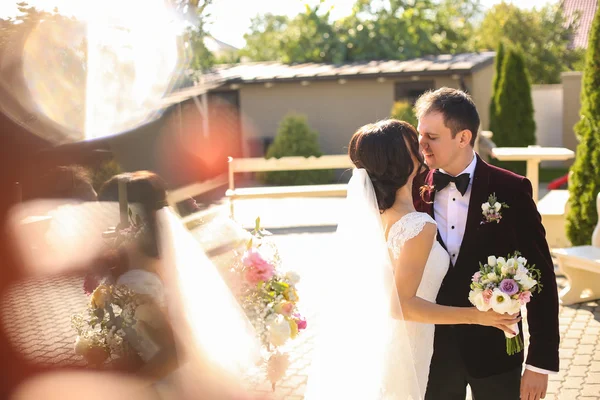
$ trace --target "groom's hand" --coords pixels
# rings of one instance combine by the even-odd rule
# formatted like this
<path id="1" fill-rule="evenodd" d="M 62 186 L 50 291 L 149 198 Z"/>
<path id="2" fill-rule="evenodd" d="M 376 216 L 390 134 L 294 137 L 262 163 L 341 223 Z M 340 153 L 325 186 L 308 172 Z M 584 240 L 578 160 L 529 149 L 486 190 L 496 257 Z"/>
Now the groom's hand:
<path id="1" fill-rule="evenodd" d="M 521 400 L 535 400 L 544 399 L 545 397 L 548 384 L 548 375 L 546 374 L 539 373 L 526 369 L 523 374 L 521 381 L 520 392 L 520 396 Z"/>

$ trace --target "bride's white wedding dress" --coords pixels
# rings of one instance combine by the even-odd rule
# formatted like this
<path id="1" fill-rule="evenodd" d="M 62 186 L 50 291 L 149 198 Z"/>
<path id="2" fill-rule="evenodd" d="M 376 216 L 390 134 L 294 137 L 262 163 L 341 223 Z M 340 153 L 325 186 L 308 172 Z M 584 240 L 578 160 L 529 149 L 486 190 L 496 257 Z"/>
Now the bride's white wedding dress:
<path id="1" fill-rule="evenodd" d="M 362 400 L 420 400 L 424 398 L 433 349 L 434 325 L 405 321 L 394 277 L 393 261 L 398 259 L 405 243 L 419 234 L 427 223 L 436 223 L 428 214 L 414 212 L 406 215 L 392 226 L 386 239 L 375 192 L 370 177 L 364 169 L 354 169 L 344 206 L 341 210 L 331 257 L 320 271 L 323 286 L 319 292 L 323 295 L 318 317 L 318 330 L 314 342 L 313 359 L 308 377 L 305 399 L 315 400 L 339 398 Z M 449 255 L 436 240 L 430 252 L 417 293 L 419 297 L 434 303 L 449 265 Z"/>
<path id="2" fill-rule="evenodd" d="M 430 364 L 433 353 L 434 332 L 435 326 L 430 324 L 406 321 L 405 325 L 412 352 L 420 393 L 424 395 L 426 390 Z M 422 279 L 417 291 L 417 296 L 425 300 L 435 303 L 437 295 L 448 269 L 450 260 L 448 253 L 435 238 L 424 270 Z M 423 229 L 426 223 L 436 224 L 435 220 L 427 213 L 413 212 L 405 215 L 395 223 L 389 230 L 387 242 L 392 258 L 396 260 L 399 256 L 403 246 L 409 240 L 417 236 Z"/>

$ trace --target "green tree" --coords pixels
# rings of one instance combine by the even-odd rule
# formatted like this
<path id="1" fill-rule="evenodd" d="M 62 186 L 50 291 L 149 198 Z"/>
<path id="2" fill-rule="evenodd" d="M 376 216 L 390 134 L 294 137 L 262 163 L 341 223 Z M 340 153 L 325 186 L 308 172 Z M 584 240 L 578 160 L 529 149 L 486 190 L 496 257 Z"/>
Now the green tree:
<path id="1" fill-rule="evenodd" d="M 559 83 L 561 71 L 572 70 L 583 56 L 583 50 L 569 48 L 569 45 L 578 23 L 577 19 L 568 25 L 562 12 L 562 3 L 548 5 L 538 10 L 534 9 L 530 10 L 520 8 L 513 4 L 503 2 L 492 7 L 486 14 L 473 35 L 471 45 L 476 50 L 497 49 L 501 40 L 509 41 L 522 50 L 523 54 L 527 54 L 525 62 L 533 84 Z"/>
<path id="2" fill-rule="evenodd" d="M 250 31 L 245 37 L 247 43 L 242 54 L 256 61 L 273 60 L 287 63 L 300 62 L 346 62 L 385 59 L 395 59 L 402 60 L 429 54 L 452 53 L 468 51 L 469 39 L 474 30 L 471 22 L 479 12 L 479 0 L 384 0 L 357 0 L 351 15 L 336 21 L 330 21 L 330 10 L 324 10 L 321 3 L 311 8 L 307 6 L 304 12 L 291 19 L 284 16 L 267 15 L 254 18 Z"/>
<path id="3" fill-rule="evenodd" d="M 318 140 L 318 133 L 310 128 L 304 115 L 289 114 L 281 120 L 277 135 L 267 151 L 266 158 L 279 158 L 287 156 L 300 156 L 307 157 L 314 156 L 318 157 L 322 155 Z M 331 170 L 309 170 L 305 171 L 284 171 L 268 172 L 258 177 L 266 183 L 281 185 L 291 185 L 314 184 L 328 183 L 332 180 L 333 175 Z"/>
<path id="4" fill-rule="evenodd" d="M 569 182 L 569 202 L 570 210 L 567 216 L 566 228 L 569 239 L 573 245 L 581 245 L 590 244 L 592 232 L 598 221 L 596 206 L 596 197 L 600 191 L 600 52 L 600 5 L 597 11 L 589 34 L 581 97 L 580 119 L 575 126 L 575 131 L 580 141 L 577 150 L 577 157 L 571 169 L 571 174 Z"/>
<path id="5" fill-rule="evenodd" d="M 406 101 L 398 101 L 394 103 L 390 115 L 391 119 L 392 118 L 408 122 L 416 128 L 418 124 L 418 121 L 415 115 L 414 111 L 413 106 L 410 102 Z"/>
<path id="6" fill-rule="evenodd" d="M 285 16 L 280 16 L 269 14 L 252 18 L 250 33 L 245 35 L 246 43 L 245 48 L 241 50 L 240 55 L 245 56 L 255 61 L 277 60 L 285 63 L 304 62 L 329 62 L 336 63 L 343 62 L 345 58 L 345 49 L 338 36 L 333 26 L 330 22 L 330 12 L 321 10 L 320 5 L 319 3 L 313 7 L 306 5 L 304 12 L 291 19 Z"/>
<path id="7" fill-rule="evenodd" d="M 497 122 L 498 118 L 495 99 L 498 94 L 498 90 L 502 74 L 502 66 L 504 59 L 504 42 L 499 42 L 498 48 L 496 52 L 495 63 L 495 73 L 493 81 L 493 89 L 492 98 L 490 104 L 489 121 L 489 130 L 493 132 L 497 129 Z"/>
<path id="8" fill-rule="evenodd" d="M 498 86 L 497 94 L 494 99 L 497 116 L 493 140 L 498 147 L 521 147 L 536 144 L 535 132 L 536 128 L 530 83 L 523 56 L 520 50 L 516 48 L 510 48 L 503 58 L 500 80 Z M 512 162 L 508 163 L 501 163 L 502 166 L 522 174 L 526 171 L 524 162 Z"/>

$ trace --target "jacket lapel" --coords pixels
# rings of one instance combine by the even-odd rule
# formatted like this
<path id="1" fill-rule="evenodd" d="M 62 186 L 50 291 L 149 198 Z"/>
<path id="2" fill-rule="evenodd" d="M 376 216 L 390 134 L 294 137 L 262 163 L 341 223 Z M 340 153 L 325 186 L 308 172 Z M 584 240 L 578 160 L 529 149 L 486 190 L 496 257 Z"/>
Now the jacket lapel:
<path id="1" fill-rule="evenodd" d="M 481 204 L 487 201 L 490 193 L 489 189 L 490 183 L 490 170 L 489 165 L 477 155 L 477 163 L 475 168 L 470 197 L 464 236 L 461 244 L 459 253 L 455 265 L 459 264 L 461 257 L 469 246 L 474 242 L 481 224 L 482 218 Z"/>

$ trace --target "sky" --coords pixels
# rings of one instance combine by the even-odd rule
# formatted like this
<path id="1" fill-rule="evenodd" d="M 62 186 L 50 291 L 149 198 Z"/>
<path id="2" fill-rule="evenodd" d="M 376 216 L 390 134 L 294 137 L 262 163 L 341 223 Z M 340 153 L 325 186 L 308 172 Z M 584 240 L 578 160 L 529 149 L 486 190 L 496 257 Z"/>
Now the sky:
<path id="1" fill-rule="evenodd" d="M 320 0 L 213 0 L 214 2 L 209 11 L 211 15 L 209 29 L 212 36 L 226 43 L 239 48 L 243 47 L 245 42 L 243 37 L 250 25 L 250 21 L 253 16 L 266 13 L 281 14 L 292 16 L 302 11 L 305 4 L 314 5 Z M 82 12 L 84 5 L 90 1 L 96 2 L 98 0 L 26 0 L 30 4 L 48 10 L 58 7 L 63 12 L 76 14 Z M 332 7 L 332 18 L 336 19 L 349 14 L 355 0 L 325 0 L 324 7 Z M 23 0 L 0 0 L 0 18 L 16 14 L 16 3 Z M 517 4 L 524 8 L 540 7 L 548 3 L 553 3 L 557 0 L 506 0 Z M 502 0 L 480 0 L 484 8 L 489 8 Z"/>

